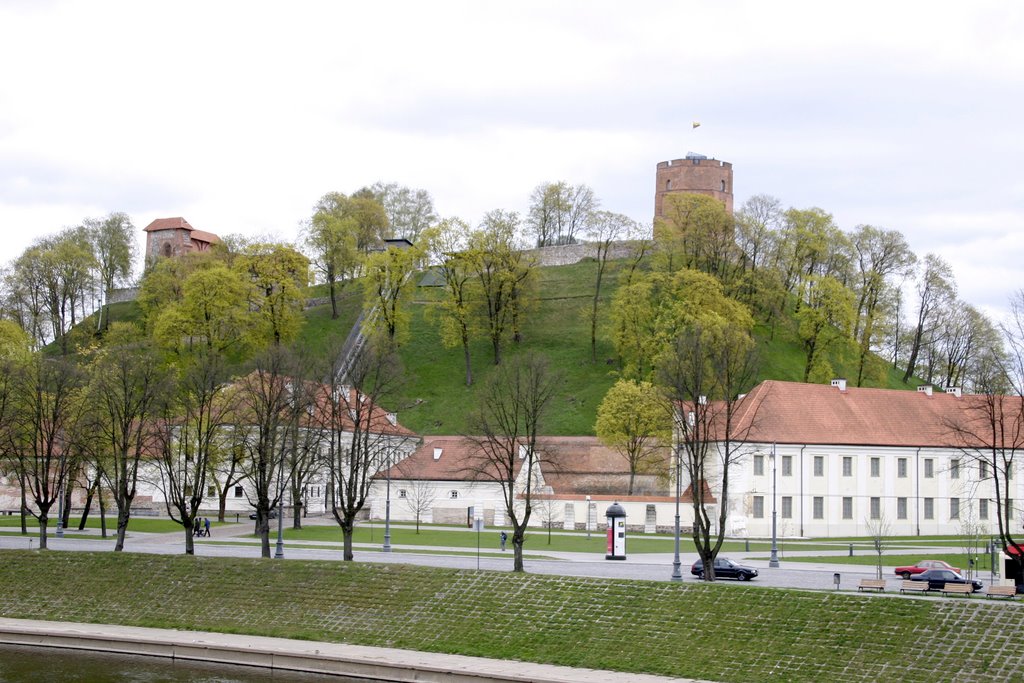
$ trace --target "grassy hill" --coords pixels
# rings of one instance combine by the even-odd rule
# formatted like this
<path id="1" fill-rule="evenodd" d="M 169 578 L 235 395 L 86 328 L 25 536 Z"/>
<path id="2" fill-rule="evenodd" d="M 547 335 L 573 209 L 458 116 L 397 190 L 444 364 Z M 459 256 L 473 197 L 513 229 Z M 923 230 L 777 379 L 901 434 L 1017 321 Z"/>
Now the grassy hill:
<path id="1" fill-rule="evenodd" d="M 738 584 L 582 578 L 443 569 L 407 565 L 100 553 L 4 550 L 0 564 L 0 616 L 252 634 L 539 662 L 601 669 L 731 681 L 1019 681 L 1024 662 L 1020 641 L 1024 612 L 1019 604 L 964 598 L 914 597 L 774 589 Z"/>
<path id="2" fill-rule="evenodd" d="M 546 355 L 563 377 L 545 431 L 551 435 L 592 434 L 598 405 L 616 378 L 616 356 L 606 330 L 599 330 L 598 362 L 591 362 L 587 313 L 593 290 L 597 264 L 591 260 L 571 265 L 539 268 L 538 300 L 524 320 L 521 345 L 507 344 L 508 354 L 529 350 Z M 439 288 L 419 287 L 413 296 L 410 340 L 400 350 L 408 376 L 397 397 L 391 402 L 402 423 L 420 434 L 458 434 L 467 431 L 467 413 L 473 404 L 475 387 L 485 380 L 494 368 L 489 342 L 478 338 L 471 346 L 474 387 L 465 387 L 462 348 L 444 348 L 439 337 L 437 308 L 442 292 Z M 784 320 L 772 330 L 762 324 L 755 330 L 761 361 L 759 379 L 802 381 L 805 356 L 792 320 Z M 300 335 L 299 344 L 314 355 L 325 358 L 335 339 L 346 337 L 362 306 L 361 290 L 355 282 L 343 289 L 339 297 L 339 319 L 331 320 L 329 303 L 306 310 L 306 323 Z M 607 307 L 618 285 L 615 272 L 605 279 L 600 319 L 607 324 Z M 131 302 L 113 305 L 110 319 L 138 320 L 138 306 Z M 855 376 L 855 368 L 836 356 L 831 360 L 839 375 Z M 912 388 L 902 384 L 900 372 L 890 371 L 885 386 L 892 388 Z M 323 286 L 312 289 L 311 296 L 326 295 Z M 95 329 L 95 321 L 90 319 L 80 326 Z"/>

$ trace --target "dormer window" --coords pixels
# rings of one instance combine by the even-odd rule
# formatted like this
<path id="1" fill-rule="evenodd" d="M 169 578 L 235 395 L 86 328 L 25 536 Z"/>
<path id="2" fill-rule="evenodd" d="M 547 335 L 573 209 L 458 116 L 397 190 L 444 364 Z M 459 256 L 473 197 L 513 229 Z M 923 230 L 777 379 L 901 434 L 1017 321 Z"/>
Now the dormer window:
<path id="1" fill-rule="evenodd" d="M 433 458 L 435 461 L 440 459 L 443 449 L 441 448 L 434 448 L 433 451 Z"/>

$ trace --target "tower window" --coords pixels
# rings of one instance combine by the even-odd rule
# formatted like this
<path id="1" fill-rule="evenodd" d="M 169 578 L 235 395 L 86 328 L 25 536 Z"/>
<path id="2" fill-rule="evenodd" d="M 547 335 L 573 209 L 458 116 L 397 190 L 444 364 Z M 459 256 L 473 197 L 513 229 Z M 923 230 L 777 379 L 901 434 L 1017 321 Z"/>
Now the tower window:
<path id="1" fill-rule="evenodd" d="M 724 192 L 726 191 L 726 182 L 723 178 L 723 180 L 721 180 L 721 191 Z"/>
<path id="2" fill-rule="evenodd" d="M 667 179 L 666 181 L 666 185 L 665 187 L 666 191 L 671 190 L 671 179 Z"/>

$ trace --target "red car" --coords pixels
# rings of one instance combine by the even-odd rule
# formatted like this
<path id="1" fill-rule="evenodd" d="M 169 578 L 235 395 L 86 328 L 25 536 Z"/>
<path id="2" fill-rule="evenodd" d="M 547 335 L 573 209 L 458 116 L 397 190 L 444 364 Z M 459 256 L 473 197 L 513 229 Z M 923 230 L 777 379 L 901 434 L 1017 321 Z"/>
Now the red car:
<path id="1" fill-rule="evenodd" d="M 919 574 L 931 569 L 937 569 L 950 570 L 959 574 L 961 569 L 956 568 L 941 560 L 923 560 L 915 564 L 916 565 L 895 568 L 895 573 L 905 579 L 909 579 L 912 575 Z"/>

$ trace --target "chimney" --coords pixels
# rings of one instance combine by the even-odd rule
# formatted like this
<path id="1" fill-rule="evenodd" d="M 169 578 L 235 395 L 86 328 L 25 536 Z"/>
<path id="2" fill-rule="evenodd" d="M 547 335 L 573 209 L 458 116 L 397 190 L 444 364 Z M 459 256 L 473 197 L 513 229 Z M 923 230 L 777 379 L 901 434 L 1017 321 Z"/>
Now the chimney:
<path id="1" fill-rule="evenodd" d="M 962 388 L 958 386 L 948 386 L 944 388 L 944 393 L 951 394 L 958 398 L 962 397 Z"/>
<path id="2" fill-rule="evenodd" d="M 922 385 L 917 387 L 918 393 L 922 393 L 931 398 L 933 391 L 933 387 L 930 385 Z"/>
<path id="3" fill-rule="evenodd" d="M 831 386 L 838 389 L 841 393 L 846 391 L 846 378 L 838 378 L 831 380 Z"/>

